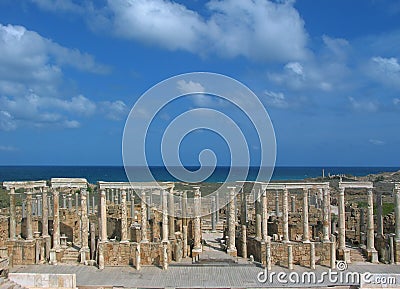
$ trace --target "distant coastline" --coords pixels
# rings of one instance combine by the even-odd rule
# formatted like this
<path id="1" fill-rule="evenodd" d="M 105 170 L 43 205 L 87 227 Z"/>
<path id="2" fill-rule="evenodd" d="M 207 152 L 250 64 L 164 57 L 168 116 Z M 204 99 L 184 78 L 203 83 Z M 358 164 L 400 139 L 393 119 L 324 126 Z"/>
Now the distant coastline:
<path id="1" fill-rule="evenodd" d="M 49 179 L 53 177 L 78 177 L 85 178 L 91 183 L 95 183 L 98 181 L 128 181 L 123 166 L 0 166 L 0 181 L 8 181 Z M 307 178 L 312 178 L 321 177 L 323 169 L 325 176 L 342 174 L 354 176 L 358 177 L 386 172 L 395 172 L 400 170 L 400 167 L 313 167 L 279 166 L 275 168 L 272 180 L 299 180 Z M 157 180 L 162 181 L 177 181 L 168 172 L 165 167 L 159 166 L 152 166 L 150 169 Z M 222 182 L 225 180 L 230 168 L 225 166 L 221 166 L 216 168 L 214 172 L 206 182 Z M 258 172 L 258 167 L 250 167 L 247 180 L 253 181 Z M 137 170 L 137 181 L 150 181 L 141 177 L 144 167 L 135 167 L 132 169 Z M 237 167 L 232 169 L 233 176 L 244 168 Z M 198 168 L 194 167 L 186 167 L 192 171 Z"/>

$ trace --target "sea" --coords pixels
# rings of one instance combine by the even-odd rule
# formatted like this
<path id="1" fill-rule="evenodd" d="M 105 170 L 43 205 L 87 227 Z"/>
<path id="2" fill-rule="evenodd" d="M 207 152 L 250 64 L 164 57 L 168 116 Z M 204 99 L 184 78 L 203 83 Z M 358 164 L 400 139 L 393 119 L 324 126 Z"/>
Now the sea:
<path id="1" fill-rule="evenodd" d="M 99 181 L 119 181 L 123 182 L 128 181 L 128 179 L 123 166 L 0 166 L 0 182 L 7 181 L 46 180 L 57 177 L 74 178 L 86 178 L 90 184 Z M 324 170 L 325 176 L 332 175 L 342 175 L 363 176 L 385 172 L 395 172 L 400 170 L 400 167 L 293 167 L 277 166 L 274 170 L 271 180 L 301 180 L 307 178 L 313 178 L 322 176 Z M 203 182 L 208 182 L 212 183 L 219 182 L 224 182 L 231 169 L 233 172 L 230 181 L 243 181 L 243 179 L 235 179 L 235 175 L 242 175 L 240 171 L 246 168 L 215 167 L 214 172 Z M 154 166 L 149 168 L 154 179 L 158 181 L 180 181 L 171 175 L 165 167 L 159 166 Z M 144 167 L 134 167 L 133 170 L 135 177 L 135 181 L 152 181 L 144 173 Z M 247 176 L 247 181 L 254 181 L 257 177 L 259 171 L 259 167 L 250 167 Z M 186 168 L 193 171 L 198 169 L 198 167 L 188 167 Z"/>

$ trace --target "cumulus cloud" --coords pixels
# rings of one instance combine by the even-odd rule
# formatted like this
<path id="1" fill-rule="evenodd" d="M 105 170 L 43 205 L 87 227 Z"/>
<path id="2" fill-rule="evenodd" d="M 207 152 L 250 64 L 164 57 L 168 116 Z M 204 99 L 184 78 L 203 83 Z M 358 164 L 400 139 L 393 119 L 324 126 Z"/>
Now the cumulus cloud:
<path id="1" fill-rule="evenodd" d="M 351 105 L 351 108 L 358 111 L 371 112 L 376 112 L 379 108 L 379 107 L 378 103 L 368 100 L 356 100 L 355 98 L 351 97 L 348 98 L 348 99 Z"/>
<path id="2" fill-rule="evenodd" d="M 385 143 L 384 141 L 377 139 L 369 139 L 369 143 L 373 144 L 374 145 L 384 145 Z"/>
<path id="3" fill-rule="evenodd" d="M 171 50 L 183 50 L 202 55 L 214 53 L 224 57 L 235 57 L 242 56 L 256 60 L 288 61 L 304 58 L 308 53 L 307 44 L 308 36 L 304 27 L 304 22 L 298 12 L 293 6 L 293 1 L 279 1 L 257 0 L 250 1 L 234 0 L 211 0 L 204 5 L 207 17 L 174 1 L 164 0 L 108 0 L 106 7 L 96 8 L 93 4 L 79 7 L 88 15 L 88 25 L 95 29 L 101 28 L 105 31 L 112 31 L 116 36 L 162 47 Z M 71 0 L 60 0 L 56 1 L 42 0 L 32 0 L 40 7 L 47 10 L 74 11 L 79 10 Z"/>
<path id="4" fill-rule="evenodd" d="M 102 102 L 100 103 L 101 109 L 101 111 L 106 114 L 105 115 L 108 119 L 117 121 L 126 118 L 127 115 L 129 111 L 127 105 L 122 101 L 118 100 L 113 102 L 108 101 Z"/>
<path id="5" fill-rule="evenodd" d="M 186 81 L 182 79 L 177 82 L 177 88 L 180 92 L 184 94 L 191 93 L 195 93 L 204 92 L 205 90 L 205 89 L 201 83 L 192 81 Z"/>
<path id="6" fill-rule="evenodd" d="M 289 104 L 286 99 L 284 94 L 280 92 L 265 91 L 264 94 L 267 105 L 271 105 L 272 107 L 283 108 L 288 108 L 289 106 Z"/>
<path id="7" fill-rule="evenodd" d="M 1 110 L 0 113 L 0 130 L 6 131 L 10 131 L 16 129 L 17 126 L 16 123 L 10 113 L 6 111 Z"/>
<path id="8" fill-rule="evenodd" d="M 369 68 L 369 74 L 376 80 L 386 85 L 392 86 L 400 89 L 400 64 L 398 59 L 394 57 L 387 58 L 379 56 L 377 57 L 372 57 L 371 62 Z"/>

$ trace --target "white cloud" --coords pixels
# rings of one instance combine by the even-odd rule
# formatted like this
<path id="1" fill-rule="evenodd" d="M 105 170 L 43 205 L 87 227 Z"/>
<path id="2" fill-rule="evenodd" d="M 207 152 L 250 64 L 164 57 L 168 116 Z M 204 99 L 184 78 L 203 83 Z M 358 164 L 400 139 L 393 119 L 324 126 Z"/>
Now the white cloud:
<path id="1" fill-rule="evenodd" d="M 196 93 L 200 93 L 205 91 L 205 89 L 200 83 L 192 81 L 186 81 L 182 79 L 177 82 L 177 87 L 180 92 L 184 94 Z"/>
<path id="2" fill-rule="evenodd" d="M 16 123 L 10 113 L 6 111 L 0 111 L 0 130 L 6 131 L 10 131 L 16 129 L 17 126 Z"/>
<path id="3" fill-rule="evenodd" d="M 36 4 L 42 9 L 52 11 L 62 11 L 80 13 L 84 12 L 83 8 L 79 5 L 70 0 L 31 0 L 32 2 Z"/>
<path id="4" fill-rule="evenodd" d="M 284 67 L 284 69 L 286 69 L 298 75 L 303 76 L 303 66 L 298 62 L 288 62 Z"/>
<path id="5" fill-rule="evenodd" d="M 294 1 L 278 1 L 260 0 L 248 1 L 236 0 L 210 1 L 205 4 L 206 17 L 176 1 L 164 0 L 108 0 L 105 7 L 96 7 L 93 3 L 80 6 L 81 9 L 85 9 L 85 16 L 90 27 L 94 29 L 100 29 L 104 32 L 112 31 L 116 36 L 162 47 L 171 50 L 182 50 L 203 55 L 214 53 L 224 57 L 234 57 L 243 56 L 254 60 L 287 61 L 302 59 L 309 53 L 307 46 L 308 35 L 305 30 L 303 20 L 294 6 Z M 33 0 L 38 6 L 45 10 L 80 12 L 72 0 L 60 0 L 53 2 L 46 0 Z"/>
<path id="6" fill-rule="evenodd" d="M 0 145 L 0 151 L 11 152 L 19 150 L 17 148 L 12 146 L 8 146 Z"/>
<path id="7" fill-rule="evenodd" d="M 109 102 L 111 101 L 102 102 L 100 103 L 101 109 L 100 111 L 105 114 L 105 115 L 108 119 L 118 121 L 124 119 L 127 115 L 129 111 L 128 112 L 128 108 L 126 105 L 123 101 L 117 100 L 119 101 Z"/>
<path id="8" fill-rule="evenodd" d="M 379 105 L 375 102 L 369 100 L 359 101 L 352 97 L 349 97 L 348 100 L 350 101 L 351 107 L 355 110 L 360 111 L 371 112 L 375 112 L 379 109 Z"/>
<path id="9" fill-rule="evenodd" d="M 266 97 L 266 101 L 267 105 L 270 105 L 274 107 L 281 108 L 288 108 L 289 106 L 289 104 L 286 99 L 283 93 L 279 92 L 265 91 L 264 93 Z"/>
<path id="10" fill-rule="evenodd" d="M 384 145 L 385 143 L 384 141 L 376 139 L 369 139 L 369 143 L 373 144 L 374 145 Z"/>
<path id="11" fill-rule="evenodd" d="M 400 103 L 400 98 L 394 98 L 393 101 L 394 106 L 395 105 L 399 105 Z"/>

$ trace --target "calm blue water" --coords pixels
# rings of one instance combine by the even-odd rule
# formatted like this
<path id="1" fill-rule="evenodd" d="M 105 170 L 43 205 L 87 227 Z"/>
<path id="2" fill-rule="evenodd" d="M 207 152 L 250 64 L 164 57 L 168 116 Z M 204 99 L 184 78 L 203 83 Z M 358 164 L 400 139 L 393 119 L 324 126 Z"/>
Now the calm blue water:
<path id="1" fill-rule="evenodd" d="M 54 177 L 76 177 L 85 178 L 91 183 L 95 183 L 98 181 L 128 181 L 123 167 L 113 166 L 0 166 L 0 181 L 37 180 L 48 180 Z M 317 177 L 322 175 L 322 169 L 325 169 L 325 175 L 332 174 L 350 174 L 354 176 L 363 176 L 383 172 L 391 172 L 398 171 L 400 168 L 396 167 L 303 167 L 276 167 L 272 179 L 275 180 L 299 180 L 311 177 Z M 164 167 L 150 167 L 155 179 L 161 181 L 176 181 L 166 170 Z M 206 180 L 209 182 L 223 182 L 228 174 L 230 167 L 217 167 L 213 174 Z M 258 167 L 251 168 L 247 178 L 249 181 L 254 180 L 258 172 Z M 138 167 L 133 170 L 135 170 L 137 177 L 137 181 L 150 181 L 141 177 L 144 168 Z M 241 170 L 239 167 L 233 170 Z"/>

